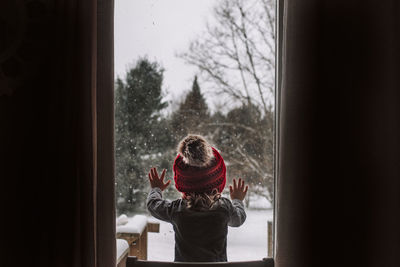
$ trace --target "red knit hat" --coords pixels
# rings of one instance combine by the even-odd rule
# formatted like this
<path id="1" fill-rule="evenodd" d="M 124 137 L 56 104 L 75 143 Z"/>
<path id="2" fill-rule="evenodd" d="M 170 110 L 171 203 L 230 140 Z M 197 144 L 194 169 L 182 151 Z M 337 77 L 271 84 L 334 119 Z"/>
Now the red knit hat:
<path id="1" fill-rule="evenodd" d="M 186 193 L 195 192 L 199 193 L 204 192 L 208 192 L 215 188 L 220 192 L 222 192 L 226 183 L 226 168 L 223 159 L 217 150 L 209 145 L 205 139 L 201 136 L 195 135 L 189 135 L 180 142 L 178 149 L 178 154 L 173 165 L 175 185 L 178 191 Z"/>

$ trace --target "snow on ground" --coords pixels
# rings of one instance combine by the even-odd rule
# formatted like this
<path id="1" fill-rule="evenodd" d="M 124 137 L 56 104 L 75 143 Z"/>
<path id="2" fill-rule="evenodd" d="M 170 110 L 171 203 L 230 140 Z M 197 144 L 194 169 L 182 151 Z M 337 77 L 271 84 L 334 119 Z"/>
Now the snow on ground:
<path id="1" fill-rule="evenodd" d="M 246 209 L 247 218 L 244 224 L 238 228 L 229 227 L 228 232 L 228 240 L 227 247 L 228 261 L 259 260 L 267 256 L 267 221 L 272 221 L 273 215 L 272 209 L 263 210 L 259 209 Z M 165 261 L 174 261 L 174 232 L 171 224 L 159 220 L 160 224 L 160 233 L 148 233 L 148 260 Z"/>
<path id="2" fill-rule="evenodd" d="M 271 209 L 272 207 L 271 203 L 264 197 L 258 195 L 252 194 L 250 196 L 250 209 Z M 225 197 L 229 198 L 229 195 L 225 195 Z"/>

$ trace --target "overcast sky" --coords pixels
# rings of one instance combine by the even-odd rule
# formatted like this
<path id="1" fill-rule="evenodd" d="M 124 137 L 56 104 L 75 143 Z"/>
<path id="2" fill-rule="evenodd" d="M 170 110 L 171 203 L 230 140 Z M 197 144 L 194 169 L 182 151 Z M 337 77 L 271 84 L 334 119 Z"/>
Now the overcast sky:
<path id="1" fill-rule="evenodd" d="M 197 68 L 184 64 L 183 60 L 175 57 L 176 52 L 183 52 L 188 48 L 189 42 L 193 39 L 205 29 L 206 20 L 211 16 L 212 7 L 216 0 L 115 0 L 115 75 L 123 78 L 129 65 L 133 63 L 138 57 L 147 55 L 150 60 L 157 60 L 165 68 L 163 89 L 168 91 L 170 96 L 167 99 L 177 98 L 181 92 L 190 90 L 194 76 L 197 72 Z"/>

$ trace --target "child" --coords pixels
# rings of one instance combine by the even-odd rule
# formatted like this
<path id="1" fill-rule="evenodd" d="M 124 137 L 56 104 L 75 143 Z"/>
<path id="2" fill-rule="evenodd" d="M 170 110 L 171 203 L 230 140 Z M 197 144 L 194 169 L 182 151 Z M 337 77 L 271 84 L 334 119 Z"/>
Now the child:
<path id="1" fill-rule="evenodd" d="M 147 208 L 154 217 L 172 223 L 175 234 L 175 261 L 182 262 L 227 262 L 226 246 L 228 226 L 237 227 L 243 224 L 246 218 L 243 201 L 248 188 L 240 178 L 237 184 L 235 178 L 230 189 L 230 194 L 232 201 L 221 196 L 226 183 L 226 168 L 223 159 L 216 149 L 210 146 L 202 136 L 194 135 L 188 135 L 179 143 L 177 156 L 173 165 L 175 185 L 177 190 L 182 192 L 182 198 L 172 202 L 162 199 L 162 191 L 171 183 L 170 179 L 164 184 L 165 168 L 159 178 L 156 168 L 152 168 L 149 174 L 151 189 L 147 201 Z"/>

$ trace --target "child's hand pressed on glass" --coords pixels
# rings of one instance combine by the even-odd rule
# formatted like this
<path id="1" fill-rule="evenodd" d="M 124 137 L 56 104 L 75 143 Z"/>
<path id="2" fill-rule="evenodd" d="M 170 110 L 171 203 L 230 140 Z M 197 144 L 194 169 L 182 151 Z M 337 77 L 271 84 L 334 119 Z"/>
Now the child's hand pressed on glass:
<path id="1" fill-rule="evenodd" d="M 149 181 L 152 188 L 158 187 L 159 188 L 163 191 L 164 190 L 170 185 L 171 181 L 172 180 L 168 180 L 165 184 L 164 182 L 164 179 L 166 171 L 166 169 L 163 169 L 161 176 L 159 177 L 158 173 L 156 169 L 157 168 L 151 168 L 151 169 L 148 175 Z"/>
<path id="2" fill-rule="evenodd" d="M 236 179 L 233 179 L 233 187 L 231 184 L 229 187 L 230 191 L 230 195 L 231 199 L 238 199 L 242 201 L 245 198 L 248 188 L 247 184 L 245 188 L 244 184 L 245 184 L 243 180 L 239 178 L 238 184 L 237 182 L 236 184 Z"/>

